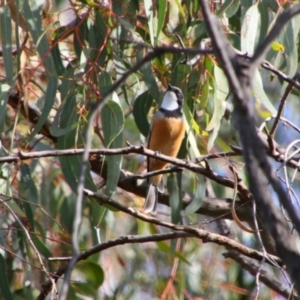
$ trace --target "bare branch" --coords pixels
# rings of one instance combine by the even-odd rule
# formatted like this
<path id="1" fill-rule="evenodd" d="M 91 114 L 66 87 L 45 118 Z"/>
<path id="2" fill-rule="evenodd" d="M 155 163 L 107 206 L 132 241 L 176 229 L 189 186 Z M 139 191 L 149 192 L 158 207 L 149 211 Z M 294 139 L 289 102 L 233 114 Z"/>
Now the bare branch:
<path id="1" fill-rule="evenodd" d="M 268 272 L 264 269 L 263 268 L 260 272 L 260 281 L 287 299 L 295 299 L 300 300 L 300 296 L 291 288 L 287 288 L 283 283 L 282 285 L 282 281 L 277 280 L 270 272 Z M 259 264 L 248 258 L 234 251 L 231 251 L 223 255 L 227 258 L 230 258 L 236 261 L 246 270 L 251 274 L 255 276 L 259 268 Z M 295 298 L 291 298 L 291 294 L 293 297 Z"/>
<path id="2" fill-rule="evenodd" d="M 300 13 L 300 5 L 297 5 L 293 7 L 289 9 L 288 9 L 279 15 L 273 27 L 265 39 L 257 48 L 251 60 L 251 62 L 249 71 L 249 75 L 253 74 L 256 69 L 258 66 L 263 60 L 271 44 L 274 40 L 280 33 L 286 23 L 299 13 Z"/>
<path id="3" fill-rule="evenodd" d="M 259 138 L 252 117 L 252 111 L 249 106 L 251 102 L 250 90 L 252 77 L 255 67 L 255 63 L 251 66 L 252 70 L 247 70 L 247 67 L 238 60 L 236 55 L 226 39 L 223 32 L 219 29 L 217 21 L 212 15 L 206 1 L 200 1 L 203 12 L 216 54 L 222 63 L 234 96 L 234 111 L 235 123 L 240 135 L 241 140 L 243 147 L 243 154 L 245 159 L 247 171 L 249 176 L 250 188 L 255 200 L 260 214 L 264 223 L 274 237 L 276 244 L 277 253 L 287 265 L 287 269 L 297 288 L 300 289 L 300 283 L 298 274 L 300 273 L 300 257 L 297 245 L 299 241 L 298 237 L 290 235 L 289 228 L 285 221 L 284 217 L 274 204 L 273 198 L 269 188 L 269 182 L 271 184 L 292 220 L 298 232 L 300 232 L 300 220 L 296 211 L 290 202 L 286 193 L 278 179 L 276 178 L 272 169 L 267 159 L 262 142 Z M 297 6 L 298 10 L 292 9 L 291 12 L 286 12 L 283 17 L 278 19 L 285 20 L 286 17 L 293 15 L 300 10 L 300 6 Z M 252 62 L 259 61 L 262 54 L 253 57 Z M 259 53 L 264 52 L 269 40 L 262 49 Z M 277 34 L 280 32 L 277 27 Z"/>
<path id="4" fill-rule="evenodd" d="M 86 196 L 95 198 L 100 205 L 106 204 L 111 206 L 123 212 L 146 222 L 162 226 L 171 229 L 171 230 L 182 231 L 193 234 L 194 236 L 199 238 L 203 240 L 203 242 L 210 242 L 225 246 L 231 249 L 236 250 L 247 256 L 260 260 L 262 259 L 263 255 L 262 253 L 248 247 L 244 246 L 237 242 L 231 239 L 222 236 L 217 234 L 211 233 L 205 230 L 200 229 L 191 227 L 190 226 L 176 225 L 172 223 L 166 222 L 140 212 L 132 208 L 129 208 L 115 201 L 104 195 L 85 189 L 84 191 Z M 281 261 L 275 256 L 271 256 L 276 262 L 281 263 Z"/>
<path id="5" fill-rule="evenodd" d="M 276 131 L 279 121 L 284 111 L 285 106 L 286 102 L 288 96 L 292 90 L 294 86 L 294 83 L 289 83 L 285 90 L 284 94 L 281 99 L 277 114 L 275 118 L 274 123 L 270 131 L 270 138 L 272 138 L 273 139 L 275 131 Z M 298 80 L 300 73 L 299 71 L 297 71 L 293 78 L 293 80 Z"/>

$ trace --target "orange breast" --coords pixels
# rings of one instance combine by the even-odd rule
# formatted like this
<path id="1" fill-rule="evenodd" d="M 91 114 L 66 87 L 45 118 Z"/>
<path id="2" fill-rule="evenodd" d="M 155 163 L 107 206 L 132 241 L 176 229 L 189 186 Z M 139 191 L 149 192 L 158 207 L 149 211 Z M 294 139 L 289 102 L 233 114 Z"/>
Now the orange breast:
<path id="1" fill-rule="evenodd" d="M 180 148 L 185 131 L 185 128 L 183 120 L 178 118 L 156 118 L 152 125 L 151 138 L 149 144 L 149 149 L 153 150 L 172 157 L 176 157 Z M 163 169 L 168 165 L 168 163 L 158 160 L 151 158 L 149 167 L 150 171 L 153 171 Z M 158 185 L 163 175 L 158 175 L 151 178 L 151 184 Z"/>

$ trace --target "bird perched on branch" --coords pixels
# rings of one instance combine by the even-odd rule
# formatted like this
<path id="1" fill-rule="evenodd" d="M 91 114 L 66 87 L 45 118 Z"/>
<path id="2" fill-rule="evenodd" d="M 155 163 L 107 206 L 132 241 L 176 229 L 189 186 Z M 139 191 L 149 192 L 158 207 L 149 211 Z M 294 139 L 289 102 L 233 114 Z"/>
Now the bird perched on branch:
<path id="1" fill-rule="evenodd" d="M 178 87 L 174 87 L 168 84 L 168 88 L 165 94 L 160 108 L 154 115 L 151 124 L 148 140 L 148 148 L 152 150 L 171 157 L 176 157 L 180 148 L 185 132 L 185 127 L 182 108 L 183 104 L 183 96 L 182 92 Z M 146 213 L 156 214 L 158 198 L 158 192 L 163 193 L 164 190 L 163 175 L 155 175 L 150 178 L 150 183 L 145 201 L 144 209 Z M 147 163 L 148 161 L 148 172 L 153 171 L 162 170 L 167 167 L 168 163 L 154 158 L 148 158 Z"/>

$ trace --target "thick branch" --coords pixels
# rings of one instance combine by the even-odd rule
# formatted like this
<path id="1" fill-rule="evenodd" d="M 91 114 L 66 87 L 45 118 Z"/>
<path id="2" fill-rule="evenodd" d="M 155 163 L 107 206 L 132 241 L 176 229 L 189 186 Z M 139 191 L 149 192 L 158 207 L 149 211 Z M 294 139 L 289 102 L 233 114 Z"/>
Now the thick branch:
<path id="1" fill-rule="evenodd" d="M 299 242 L 298 237 L 290 235 L 290 230 L 281 212 L 277 209 L 270 191 L 269 184 L 270 182 L 278 195 L 282 204 L 288 212 L 298 232 L 300 232 L 300 222 L 297 213 L 287 197 L 287 194 L 276 177 L 267 159 L 262 142 L 258 137 L 252 116 L 252 111 L 249 106 L 251 102 L 251 75 L 254 71 L 247 70 L 247 66 L 243 65 L 238 59 L 232 48 L 228 43 L 223 32 L 219 29 L 216 19 L 212 17 L 210 10 L 206 1 L 202 0 L 201 3 L 202 8 L 216 53 L 222 63 L 234 96 L 234 111 L 235 123 L 240 135 L 241 140 L 243 147 L 243 152 L 249 177 L 250 189 L 257 204 L 258 210 L 266 227 L 274 237 L 278 254 L 286 264 L 288 271 L 298 290 L 300 289 L 300 282 L 298 274 L 300 273 L 300 257 L 297 245 Z M 256 53 L 252 62 L 259 60 L 262 54 Z M 261 51 L 265 51 L 265 45 Z M 285 13 L 285 17 L 290 14 Z M 280 30 L 276 32 L 279 34 Z"/>

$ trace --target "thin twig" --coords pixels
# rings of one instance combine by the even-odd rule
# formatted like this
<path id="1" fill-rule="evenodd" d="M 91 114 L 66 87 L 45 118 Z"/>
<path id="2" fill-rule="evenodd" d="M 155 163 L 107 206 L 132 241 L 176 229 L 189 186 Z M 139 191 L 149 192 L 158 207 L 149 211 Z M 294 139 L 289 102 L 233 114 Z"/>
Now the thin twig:
<path id="1" fill-rule="evenodd" d="M 271 129 L 269 134 L 271 139 L 273 139 L 276 130 L 280 119 L 281 118 L 283 113 L 284 113 L 284 110 L 286 102 L 288 96 L 292 90 L 294 86 L 294 83 L 289 83 L 285 90 L 284 94 L 282 97 L 280 101 L 280 104 L 278 109 L 277 114 L 275 118 L 274 123 Z M 298 71 L 297 71 L 293 78 L 293 80 L 297 80 L 299 78 L 300 72 Z"/>
<path id="2" fill-rule="evenodd" d="M 56 296 L 58 294 L 57 292 L 57 288 L 54 280 L 53 280 L 51 275 L 46 268 L 40 255 L 40 254 L 31 238 L 31 237 L 27 229 L 19 218 L 11 208 L 6 202 L 7 201 L 2 201 L 2 199 L 0 199 L 0 201 L 10 212 L 14 218 L 22 228 L 28 240 L 28 241 L 33 249 L 41 265 L 42 269 L 47 275 L 50 280 L 51 280 L 52 284 L 52 294 L 53 292 Z"/>

